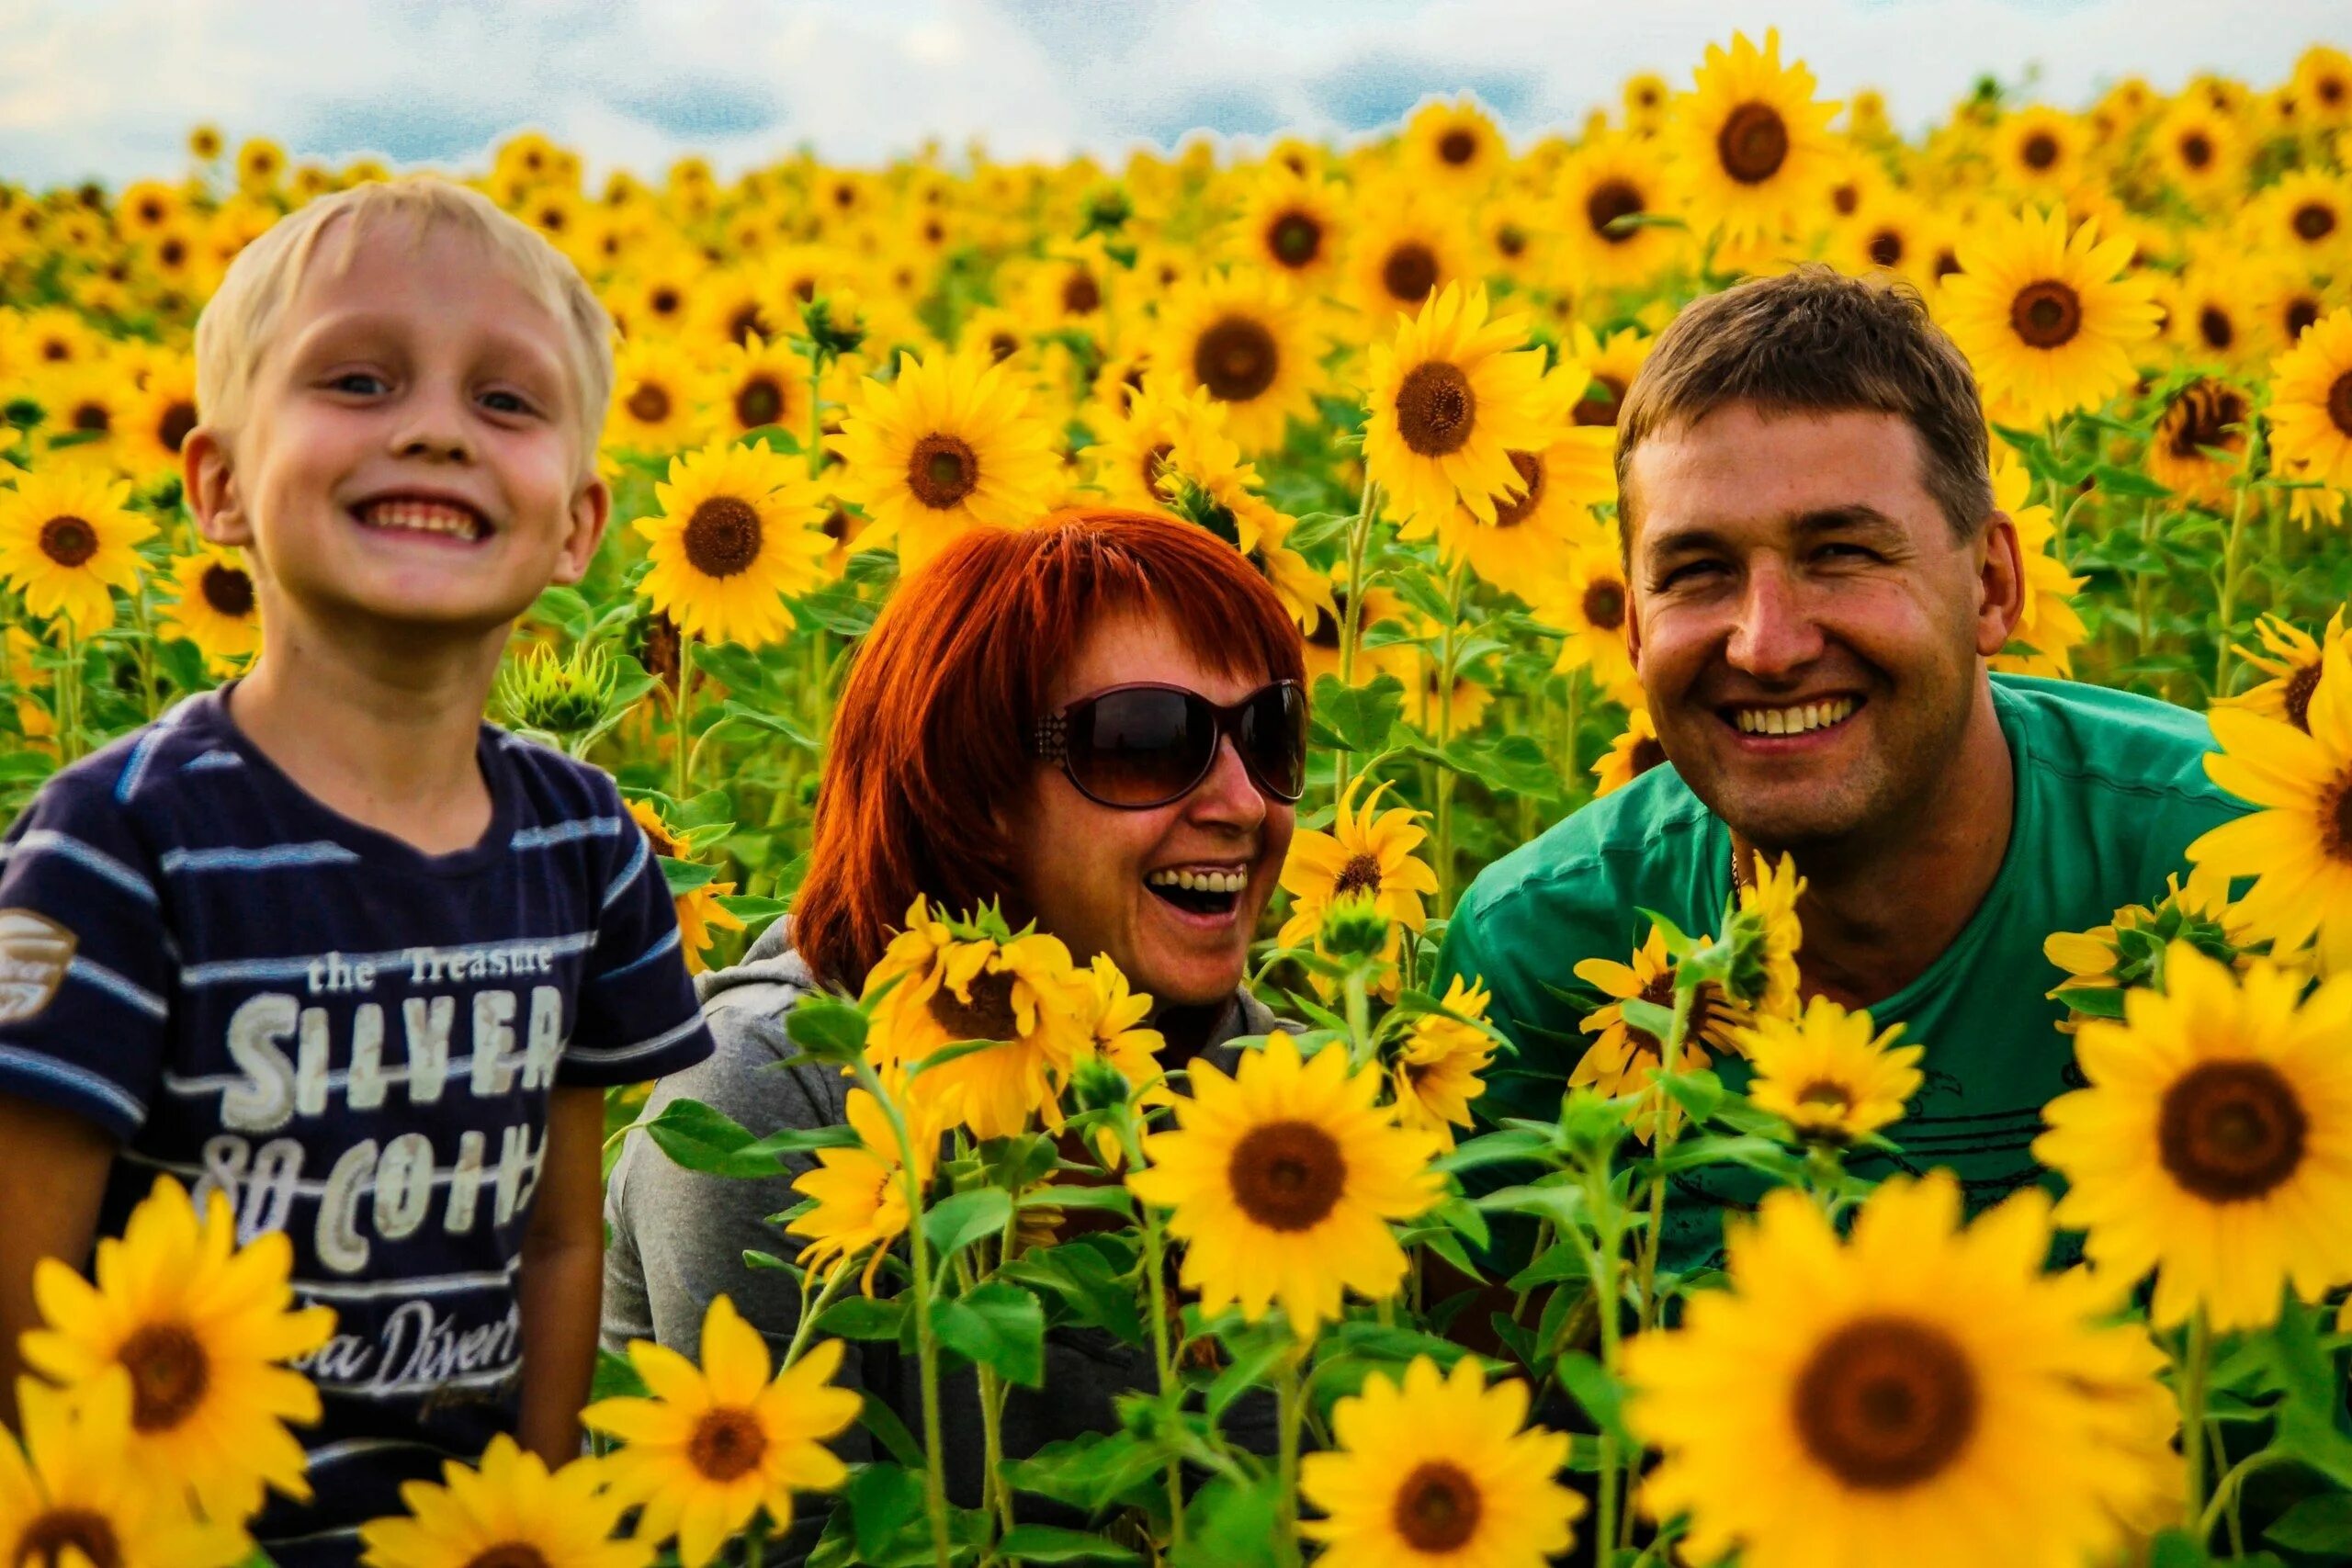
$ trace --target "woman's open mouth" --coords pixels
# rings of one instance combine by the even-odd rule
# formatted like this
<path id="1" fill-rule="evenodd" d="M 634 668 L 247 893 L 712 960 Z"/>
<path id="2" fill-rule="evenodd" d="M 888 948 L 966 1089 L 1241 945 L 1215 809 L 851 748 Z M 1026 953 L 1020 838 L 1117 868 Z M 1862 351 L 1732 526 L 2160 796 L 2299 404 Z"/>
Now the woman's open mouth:
<path id="1" fill-rule="evenodd" d="M 1248 883 L 1247 871 L 1236 868 L 1167 868 L 1148 874 L 1144 883 L 1149 892 L 1178 909 L 1195 916 L 1216 917 L 1232 915 Z"/>

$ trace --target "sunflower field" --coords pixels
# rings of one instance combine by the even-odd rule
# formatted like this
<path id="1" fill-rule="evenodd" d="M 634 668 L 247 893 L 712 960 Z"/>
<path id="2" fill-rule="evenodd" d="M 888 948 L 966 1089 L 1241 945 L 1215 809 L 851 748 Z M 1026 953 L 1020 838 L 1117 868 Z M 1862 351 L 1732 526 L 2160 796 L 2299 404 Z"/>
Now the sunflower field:
<path id="1" fill-rule="evenodd" d="M 616 524 L 587 579 L 545 594 L 516 632 L 491 717 L 611 771 L 661 853 L 694 967 L 720 965 L 792 904 L 835 691 L 893 582 L 957 535 L 1100 502 L 1165 511 L 1216 534 L 1269 580 L 1304 632 L 1314 694 L 1313 782 L 1253 983 L 1285 1019 L 1233 1072 L 1160 1073 L 1146 997 L 1045 934 L 921 903 L 862 994 L 804 1002 L 792 1037 L 857 1080 L 844 1127 L 783 1134 L 615 1090 L 608 1125 L 700 1170 L 759 1176 L 814 1156 L 760 1266 L 797 1277 L 805 1311 L 781 1357 L 719 1296 L 698 1364 L 647 1344 L 602 1366 L 589 1454 L 554 1472 L 503 1440 L 364 1533 L 381 1568 L 757 1563 L 829 1494 L 813 1563 L 1527 1564 L 1584 1552 L 1607 1564 L 2298 1564 L 2352 1561 L 2352 56 L 2313 46 L 2283 83 L 2120 81 L 2086 107 L 2030 103 L 1991 81 L 1915 139 L 1871 92 L 1835 104 L 1771 34 L 1714 47 L 1678 80 L 1637 74 L 1577 131 L 1514 147 L 1474 99 L 1431 100 L 1385 135 L 1037 164 L 931 153 L 865 170 L 797 156 L 723 179 L 700 159 L 588 184 L 575 152 L 526 132 L 460 175 L 572 258 L 620 328 L 602 458 Z M 2047 976 L 2074 1010 L 2083 1087 L 2050 1105 L 2037 1155 L 2067 1181 L 1968 1218 L 1949 1179 L 1869 1180 L 1848 1161 L 1900 1144 L 1919 1049 L 1797 987 L 1794 868 L 1742 889 L 1712 934 L 1659 928 L 1600 981 L 1611 996 L 1555 1122 L 1476 1122 L 1476 1100 L 1510 1058 L 1475 984 L 1424 989 L 1445 917 L 1480 866 L 1663 760 L 1627 653 L 1611 426 L 1649 343 L 1694 298 L 1807 263 L 1907 283 L 1970 356 L 1984 389 L 1998 496 L 2027 551 L 2029 610 L 1996 668 L 2119 686 L 2214 715 L 2214 779 L 2260 809 L 2207 841 L 2166 898 L 2050 941 Z M 182 503 L 177 449 L 197 421 L 192 324 L 237 251 L 300 202 L 390 171 L 317 165 L 199 127 L 187 168 L 119 188 L 0 189 L 0 814 L 13 818 L 53 771 L 244 668 L 268 642 L 241 558 L 198 541 Z M 201 1568 L 254 1561 L 243 1528 L 267 1491 L 295 1492 L 328 1311 L 295 1300 L 279 1236 L 237 1245 L 226 1199 L 164 1180 L 87 1280 L 46 1265 L 20 1436 L 0 1435 L 0 1563 Z M 1157 1369 L 1112 1429 L 1024 1458 L 998 1451 L 1001 1410 L 1065 1325 L 1110 1330 Z M 1671 1173 L 1736 1164 L 1773 1187 L 1718 1270 L 1676 1275 L 1656 1240 Z M 976 1380 L 990 1462 L 978 1507 L 957 1506 L 943 1481 L 940 1382 Z M 835 1384 L 844 1340 L 896 1342 L 922 1373 L 919 1420 Z M 1706 1017 L 1750 1069 L 1735 1092 L 1697 1043 Z M 845 1466 L 824 1443 L 863 1421 L 882 1458 Z M 1231 1416 L 1271 1393 L 1272 1444 L 1244 1443 Z M 1506 1220 L 1535 1237 L 1508 1270 L 1486 1263 Z M 2081 1233 L 2088 1267 L 2051 1268 L 2055 1230 Z M 1500 1189 L 1464 1177 L 1503 1163 L 1537 1174 Z M 1083 1209 L 1105 1223 L 1064 1240 L 1050 1220 Z"/>

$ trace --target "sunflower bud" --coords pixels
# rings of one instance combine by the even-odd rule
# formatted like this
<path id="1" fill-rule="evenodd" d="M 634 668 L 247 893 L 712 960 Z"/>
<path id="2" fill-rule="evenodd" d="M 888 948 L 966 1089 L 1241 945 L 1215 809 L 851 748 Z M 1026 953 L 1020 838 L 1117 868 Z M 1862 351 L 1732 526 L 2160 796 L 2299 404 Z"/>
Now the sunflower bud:
<path id="1" fill-rule="evenodd" d="M 832 295 L 818 295 L 804 302 L 801 310 L 803 328 L 812 350 L 812 357 L 821 360 L 837 359 L 858 349 L 865 340 L 865 327 L 854 296 L 843 290 Z"/>
<path id="2" fill-rule="evenodd" d="M 548 645 L 537 645 L 508 664 L 501 673 L 496 689 L 498 704 L 516 728 L 567 737 L 589 730 L 603 719 L 616 686 L 616 669 L 610 654 L 601 648 L 577 647 L 568 655 L 560 655 Z"/>
<path id="3" fill-rule="evenodd" d="M 1388 941 L 1391 922 L 1388 916 L 1380 910 L 1373 895 L 1356 892 L 1337 897 L 1328 906 L 1319 932 L 1319 943 L 1326 952 L 1337 958 L 1372 958 L 1382 954 Z"/>
<path id="4" fill-rule="evenodd" d="M 1239 532 L 1234 513 L 1191 476 L 1163 459 L 1158 469 L 1157 483 L 1169 509 L 1179 517 L 1204 529 L 1238 548 Z"/>
<path id="5" fill-rule="evenodd" d="M 1132 1088 L 1124 1073 L 1113 1063 L 1097 1055 L 1080 1064 L 1072 1076 L 1070 1090 L 1074 1101 L 1081 1111 L 1105 1111 L 1124 1106 L 1129 1099 Z"/>

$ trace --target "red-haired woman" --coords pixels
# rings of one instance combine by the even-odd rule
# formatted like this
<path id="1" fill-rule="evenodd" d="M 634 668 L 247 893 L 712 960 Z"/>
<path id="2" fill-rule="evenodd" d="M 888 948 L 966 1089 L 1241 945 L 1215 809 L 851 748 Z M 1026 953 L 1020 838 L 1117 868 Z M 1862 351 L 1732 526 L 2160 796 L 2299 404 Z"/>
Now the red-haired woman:
<path id="1" fill-rule="evenodd" d="M 1088 509 L 1058 514 L 1026 531 L 973 531 L 899 587 L 859 650 L 842 694 L 817 804 L 810 866 L 789 920 L 768 930 L 739 964 L 696 982 L 718 1047 L 710 1060 L 662 1082 L 649 1111 L 676 1098 L 710 1103 L 757 1133 L 840 1122 L 846 1083 L 837 1073 L 777 1066 L 792 1055 L 782 1017 L 812 986 L 856 990 L 918 894 L 954 912 L 997 899 L 1015 927 L 1033 919 L 1083 962 L 1106 953 L 1156 1005 L 1171 1067 L 1272 1021 L 1241 985 L 1249 945 L 1287 851 L 1304 774 L 1306 720 L 1301 639 L 1272 590 L 1229 547 L 1202 530 L 1148 513 Z M 779 1349 L 792 1335 L 800 1298 L 786 1274 L 745 1269 L 744 1251 L 782 1249 L 768 1217 L 797 1203 L 788 1180 L 739 1181 L 689 1173 L 638 1138 L 611 1173 L 604 1327 L 608 1346 L 650 1337 L 694 1356 L 707 1302 L 723 1291 Z M 1112 1395 L 1149 1382 L 1148 1359 L 1101 1333 L 1076 1330 L 1053 1337 L 1045 1397 L 1016 1392 L 1006 1426 L 1008 1453 L 1113 1425 Z M 947 1465 L 959 1501 L 978 1502 L 981 1443 L 970 1390 L 949 1390 Z M 865 1383 L 899 1405 L 895 1359 L 867 1353 Z"/>

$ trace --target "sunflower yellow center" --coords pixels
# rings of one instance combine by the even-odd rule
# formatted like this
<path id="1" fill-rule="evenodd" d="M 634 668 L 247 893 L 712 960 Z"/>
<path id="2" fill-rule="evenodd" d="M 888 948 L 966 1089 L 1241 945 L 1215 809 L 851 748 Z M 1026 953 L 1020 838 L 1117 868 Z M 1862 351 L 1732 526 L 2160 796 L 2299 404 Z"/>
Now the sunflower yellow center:
<path id="1" fill-rule="evenodd" d="M 1100 286 L 1091 273 L 1080 270 L 1073 273 L 1065 280 L 1061 292 L 1062 308 L 1066 314 L 1080 315 L 1091 314 L 1102 304 Z"/>
<path id="2" fill-rule="evenodd" d="M 2158 1152 L 2165 1168 L 2188 1192 L 2210 1202 L 2225 1203 L 2257 1199 L 2289 1179 L 2301 1164 L 2309 1122 L 2294 1089 L 2272 1066 L 2256 1061 L 2204 1062 L 2184 1073 L 2165 1093 L 2158 1119 Z"/>
<path id="3" fill-rule="evenodd" d="M 2057 348 L 2074 338 L 2081 327 L 2082 309 L 2078 295 L 2068 284 L 2053 279 L 2042 279 L 2025 286 L 2014 298 L 2010 313 L 2012 329 L 2019 339 L 2030 347 L 2046 350 Z"/>
<path id="4" fill-rule="evenodd" d="M 2310 731 L 2310 708 L 2323 672 L 2323 667 L 2315 656 L 2312 662 L 2299 667 L 2288 677 L 2282 694 L 2285 715 L 2289 721 L 2308 735 Z"/>
<path id="5" fill-rule="evenodd" d="M 1383 883 L 1379 862 L 1372 855 L 1360 853 L 1351 857 L 1343 866 L 1334 884 L 1331 896 L 1335 899 L 1358 894 L 1378 895 Z"/>
<path id="6" fill-rule="evenodd" d="M 972 978 L 967 988 L 970 999 L 967 1002 L 944 985 L 933 994 L 928 1009 L 951 1041 L 977 1040 L 1011 1041 L 1018 1037 L 1018 1022 L 1013 1002 L 1014 976 L 1002 972 L 985 972 Z"/>
<path id="7" fill-rule="evenodd" d="M 62 1508 L 36 1516 L 18 1537 L 12 1568 L 62 1568 L 68 1550 L 78 1551 L 92 1568 L 121 1568 L 123 1554 L 111 1523 L 100 1514 L 85 1509 Z"/>
<path id="8" fill-rule="evenodd" d="M 669 417 L 673 401 L 666 389 L 659 385 L 649 382 L 639 385 L 627 400 L 626 406 L 633 418 L 644 423 L 657 423 Z"/>
<path id="9" fill-rule="evenodd" d="M 1959 1456 L 1977 1427 L 1981 1404 L 1976 1375 L 1965 1352 L 1938 1327 L 1908 1318 L 1887 1315 L 1857 1318 L 1823 1341 L 1800 1372 L 1793 1392 L 1795 1427 L 1810 1457 L 1849 1486 L 1873 1491 L 1899 1490 L 1931 1479 Z"/>
<path id="10" fill-rule="evenodd" d="M 199 592 L 206 604 L 218 614 L 234 619 L 242 619 L 251 615 L 254 606 L 254 592 L 250 576 L 241 569 L 216 563 L 207 566 L 200 580 Z"/>
<path id="11" fill-rule="evenodd" d="M 1279 367 L 1279 349 L 1270 331 L 1261 322 L 1244 316 L 1229 315 L 1218 319 L 1200 334 L 1194 344 L 1193 371 L 1196 380 L 1217 399 L 1227 401 L 1248 401 L 1263 394 L 1272 385 Z"/>
<path id="12" fill-rule="evenodd" d="M 1624 621 L 1625 595 L 1622 584 L 1609 581 L 1600 581 L 1589 584 L 1582 596 L 1580 607 L 1586 621 L 1596 628 L 1613 631 L 1622 628 Z"/>
<path id="13" fill-rule="evenodd" d="M 1583 397 L 1573 406 L 1572 418 L 1576 425 L 1589 427 L 1612 427 L 1617 423 L 1618 410 L 1626 390 L 1625 382 L 1612 376 L 1595 374 Z M 1596 391 L 1603 395 L 1595 397 Z"/>
<path id="14" fill-rule="evenodd" d="M 1460 367 L 1447 361 L 1432 360 L 1417 365 L 1404 378 L 1394 400 L 1399 438 L 1414 452 L 1424 457 L 1442 457 L 1458 451 L 1468 440 L 1476 421 L 1476 393 Z"/>
<path id="15" fill-rule="evenodd" d="M 1791 147 L 1786 121 L 1771 106 L 1758 102 L 1741 104 L 1725 119 L 1716 138 L 1719 161 L 1725 173 L 1740 184 L 1756 185 L 1770 179 L 1784 164 Z"/>
<path id="16" fill-rule="evenodd" d="M 1515 498 L 1506 497 L 1497 501 L 1495 526 L 1504 528 L 1519 525 L 1541 505 L 1546 484 L 1545 467 L 1540 455 L 1514 450 L 1507 454 L 1523 487 L 1522 493 Z"/>
<path id="17" fill-rule="evenodd" d="M 537 1547 L 522 1542 L 506 1542 L 491 1547 L 468 1560 L 463 1568 L 551 1568 L 547 1559 Z"/>
<path id="18" fill-rule="evenodd" d="M 684 557 L 696 571 L 709 578 L 725 578 L 742 572 L 758 560 L 763 536 L 760 516 L 751 504 L 738 497 L 720 495 L 705 500 L 695 508 L 681 535 Z"/>
<path id="19" fill-rule="evenodd" d="M 198 421 L 194 404 L 180 399 L 167 405 L 157 419 L 155 433 L 158 441 L 167 451 L 176 454 Z"/>
<path id="20" fill-rule="evenodd" d="M 769 1439 L 752 1411 L 737 1406 L 714 1406 L 702 1415 L 687 1441 L 685 1452 L 688 1462 L 700 1476 L 716 1483 L 729 1483 L 756 1469 L 765 1455 Z"/>
<path id="21" fill-rule="evenodd" d="M 734 403 L 738 422 L 744 429 L 754 429 L 777 423 L 786 404 L 781 386 L 770 376 L 759 375 L 747 379 L 738 389 Z"/>
<path id="22" fill-rule="evenodd" d="M 2038 171 L 2047 170 L 2058 161 L 2060 150 L 2056 140 L 2046 132 L 2038 132 L 2027 138 L 2020 151 L 2021 159 L 2030 167 Z"/>
<path id="23" fill-rule="evenodd" d="M 1282 265 L 1294 268 L 1307 266 L 1317 258 L 1322 249 L 1323 225 L 1312 215 L 1294 209 L 1277 214 L 1267 226 L 1266 240 L 1270 253 Z"/>
<path id="24" fill-rule="evenodd" d="M 2352 439 L 2352 371 L 2346 371 L 2331 384 L 2326 400 L 2326 410 L 2331 422 L 2338 432 Z"/>
<path id="25" fill-rule="evenodd" d="M 1437 285 L 1440 268 L 1437 257 L 1428 246 L 1418 242 L 1406 242 L 1392 248 L 1383 262 L 1381 279 L 1384 290 L 1395 300 L 1408 304 L 1419 304 Z"/>
<path id="26" fill-rule="evenodd" d="M 1619 220 L 1638 214 L 1645 210 L 1645 203 L 1639 191 L 1629 182 L 1620 179 L 1610 179 L 1597 186 L 1586 196 L 1585 209 L 1588 222 L 1593 232 L 1613 245 L 1623 243 L 1634 239 L 1638 231 L 1630 226 L 1621 231 L 1610 227 Z"/>
<path id="27" fill-rule="evenodd" d="M 1237 1143 L 1228 1168 L 1228 1179 L 1236 1203 L 1254 1223 L 1283 1233 L 1310 1229 L 1332 1211 L 1345 1187 L 1345 1157 L 1337 1142 L 1324 1129 L 1301 1121 L 1271 1122 L 1252 1129 Z"/>
<path id="28" fill-rule="evenodd" d="M 96 531 L 90 524 L 80 517 L 68 514 L 51 517 L 43 523 L 39 535 L 39 546 L 43 554 L 59 566 L 70 569 L 81 567 L 97 552 L 98 541 Z"/>
<path id="29" fill-rule="evenodd" d="M 209 1383 L 209 1361 L 200 1342 L 187 1326 L 175 1322 L 143 1325 L 123 1343 L 118 1357 L 129 1374 L 132 1392 L 132 1427 L 142 1433 L 168 1430 L 179 1425 L 202 1401 Z"/>
<path id="30" fill-rule="evenodd" d="M 1416 1550 L 1429 1554 L 1459 1550 L 1475 1536 L 1484 1508 L 1477 1483 L 1459 1466 L 1447 1461 L 1431 1461 L 1421 1463 L 1407 1477 L 1396 1492 L 1393 1520 L 1397 1534 Z"/>
<path id="31" fill-rule="evenodd" d="M 907 471 L 909 487 L 917 501 L 934 510 L 947 510 L 959 504 L 977 489 L 979 473 L 978 458 L 971 446 L 957 436 L 934 432 L 918 442 L 910 456 Z"/>
<path id="32" fill-rule="evenodd" d="M 1440 159 L 1447 164 L 1459 167 L 1469 164 L 1476 156 L 1477 143 L 1474 135 L 1466 130 L 1457 129 L 1447 132 L 1438 141 L 1437 151 Z"/>

